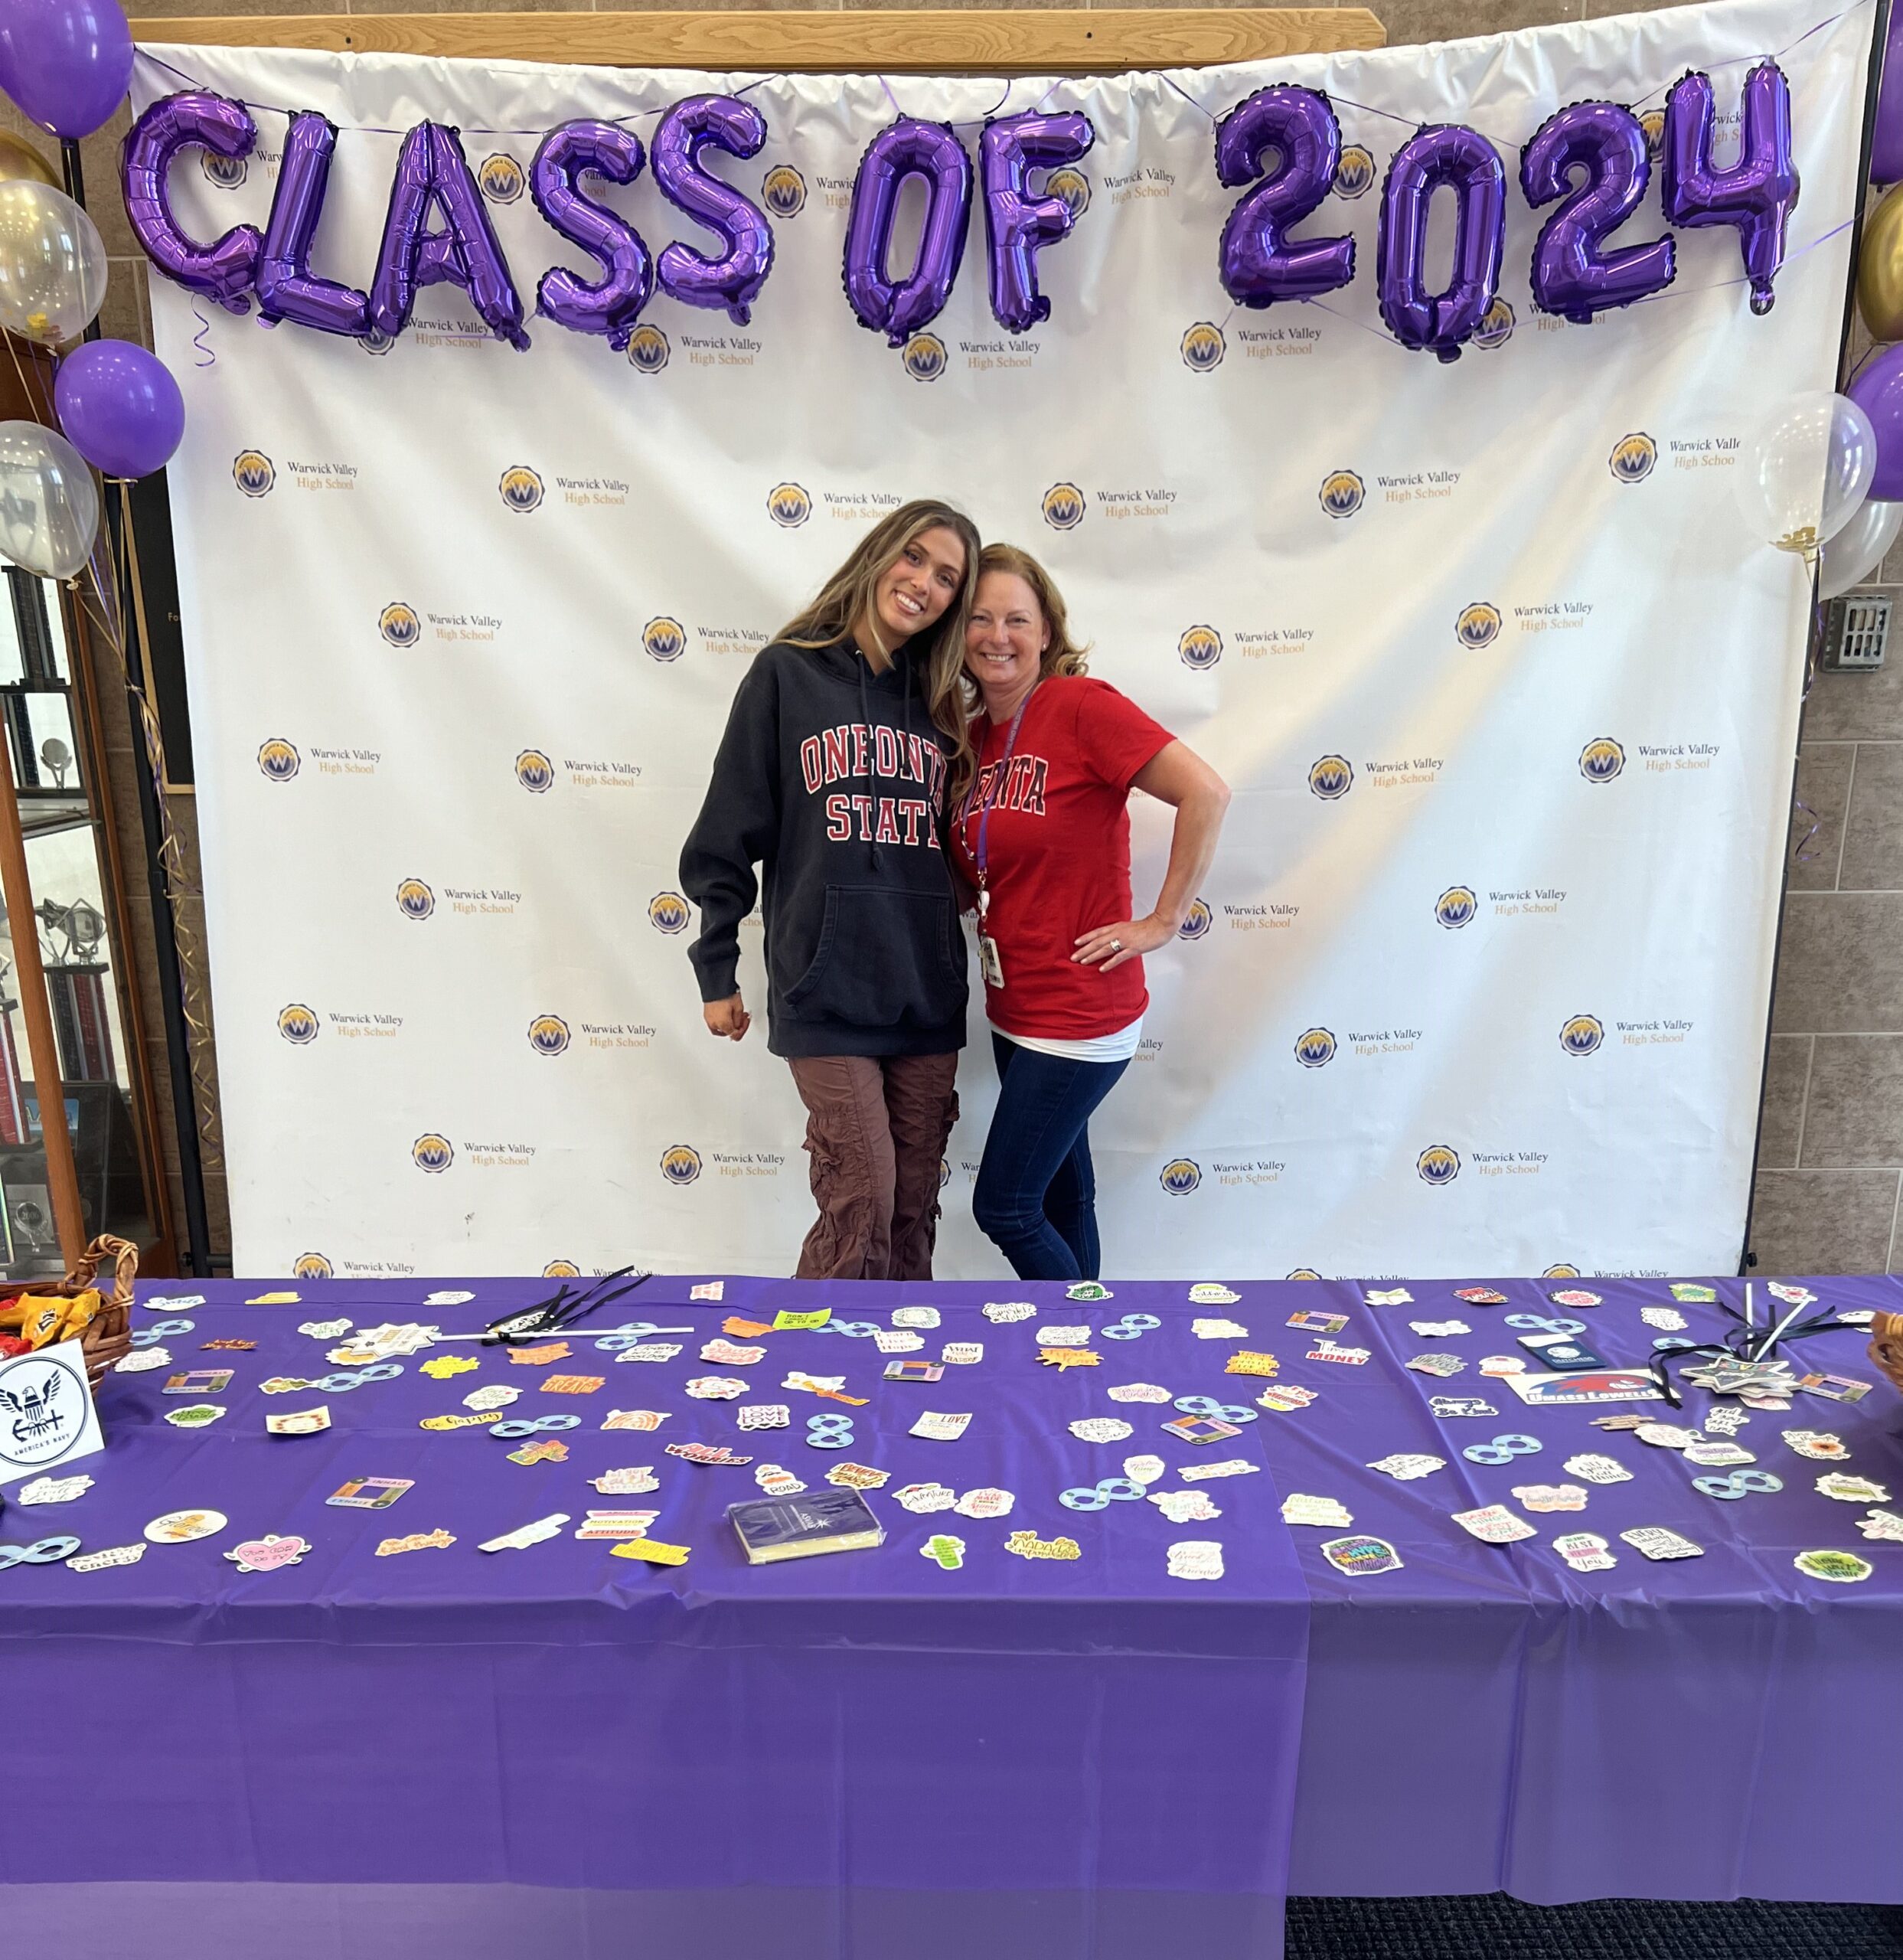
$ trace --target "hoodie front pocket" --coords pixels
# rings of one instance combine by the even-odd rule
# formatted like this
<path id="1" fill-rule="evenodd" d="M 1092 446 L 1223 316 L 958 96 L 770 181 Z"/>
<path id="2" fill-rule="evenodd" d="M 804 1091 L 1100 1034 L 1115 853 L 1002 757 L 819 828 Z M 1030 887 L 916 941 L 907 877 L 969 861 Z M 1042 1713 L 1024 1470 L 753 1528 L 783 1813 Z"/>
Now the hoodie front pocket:
<path id="1" fill-rule="evenodd" d="M 963 950 L 950 896 L 879 887 L 828 886 L 816 950 L 805 971 L 785 989 L 785 1004 L 803 1018 L 836 1021 L 864 1027 L 938 1027 L 957 1018 L 965 1004 L 966 980 L 962 959 L 954 957 L 954 941 Z"/>

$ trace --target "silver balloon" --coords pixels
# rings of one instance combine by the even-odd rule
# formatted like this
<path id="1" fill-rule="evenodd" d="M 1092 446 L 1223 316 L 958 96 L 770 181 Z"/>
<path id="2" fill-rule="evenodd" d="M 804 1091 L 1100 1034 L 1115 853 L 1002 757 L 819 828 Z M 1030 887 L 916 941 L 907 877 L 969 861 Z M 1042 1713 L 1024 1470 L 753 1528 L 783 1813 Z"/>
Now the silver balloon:
<path id="1" fill-rule="evenodd" d="M 1867 498 L 1846 524 L 1823 547 L 1820 567 L 1819 596 L 1826 600 L 1837 598 L 1870 577 L 1875 572 L 1903 530 L 1903 503 Z"/>
<path id="2" fill-rule="evenodd" d="M 37 576 L 64 580 L 72 577 L 87 564 L 99 525 L 100 511 L 96 488 L 89 466 L 64 436 L 35 422 L 0 422 L 0 554 Z"/>
<path id="3" fill-rule="evenodd" d="M 1754 532 L 1769 544 L 1814 563 L 1820 547 L 1846 525 L 1867 496 L 1876 468 L 1876 438 L 1869 416 L 1858 404 L 1842 394 L 1820 390 L 1792 397 L 1774 408 L 1745 446 L 1735 480 L 1738 499 Z"/>
<path id="4" fill-rule="evenodd" d="M 107 263 L 100 234 L 84 209 L 61 192 L 38 181 L 23 179 L 0 182 L 0 327 L 40 345 L 52 346 L 76 340 L 98 313 L 106 289 Z"/>

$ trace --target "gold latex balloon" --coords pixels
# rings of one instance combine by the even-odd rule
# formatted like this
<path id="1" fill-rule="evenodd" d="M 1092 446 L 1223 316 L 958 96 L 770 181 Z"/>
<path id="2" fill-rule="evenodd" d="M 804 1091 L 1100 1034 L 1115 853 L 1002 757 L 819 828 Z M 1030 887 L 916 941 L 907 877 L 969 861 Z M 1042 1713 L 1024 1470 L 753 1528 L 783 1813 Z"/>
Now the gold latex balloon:
<path id="1" fill-rule="evenodd" d="M 1865 227 L 1861 243 L 1857 288 L 1859 310 L 1870 333 L 1879 343 L 1903 340 L 1903 186 L 1889 191 Z"/>
<path id="2" fill-rule="evenodd" d="M 0 130 L 0 181 L 21 179 L 37 181 L 57 190 L 63 188 L 57 166 L 36 149 L 9 133 Z"/>

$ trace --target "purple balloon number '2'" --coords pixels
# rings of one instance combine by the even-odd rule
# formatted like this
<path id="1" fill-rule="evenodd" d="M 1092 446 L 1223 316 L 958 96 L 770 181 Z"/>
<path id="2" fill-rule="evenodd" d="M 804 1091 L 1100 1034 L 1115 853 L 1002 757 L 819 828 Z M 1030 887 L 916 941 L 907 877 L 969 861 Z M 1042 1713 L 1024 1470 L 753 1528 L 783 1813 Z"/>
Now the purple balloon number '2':
<path id="1" fill-rule="evenodd" d="M 973 188 L 970 155 L 949 126 L 903 117 L 879 132 L 864 152 L 854 188 L 844 255 L 844 284 L 849 302 L 862 325 L 886 335 L 889 345 L 899 347 L 935 317 L 946 303 L 958 272 L 967 233 Z M 888 276 L 889 253 L 900 187 L 905 177 L 916 175 L 926 180 L 929 201 L 916 260 L 907 278 L 896 285 Z"/>
<path id="2" fill-rule="evenodd" d="M 195 145 L 231 160 L 249 155 L 256 142 L 256 126 L 243 105 L 214 93 L 194 91 L 177 93 L 152 103 L 138 119 L 126 138 L 121 155 L 121 186 L 131 228 L 152 263 L 169 279 L 237 313 L 246 312 L 263 243 L 256 226 L 234 226 L 207 247 L 185 237 L 171 210 L 168 182 L 170 166 L 180 150 Z"/>
<path id="3" fill-rule="evenodd" d="M 1027 112 L 989 122 L 981 136 L 981 168 L 987 224 L 990 299 L 994 315 L 1007 332 L 1020 334 L 1050 315 L 1051 301 L 1038 290 L 1037 256 L 1040 249 L 1068 237 L 1076 221 L 1076 212 L 1059 196 L 1028 197 L 1028 175 L 1032 168 L 1051 168 L 1077 161 L 1095 142 L 1094 126 L 1083 113 Z"/>
<path id="4" fill-rule="evenodd" d="M 591 171 L 622 186 L 634 182 L 645 165 L 643 145 L 634 134 L 607 122 L 583 120 L 569 122 L 548 134 L 539 148 L 529 175 L 534 205 L 553 229 L 597 260 L 603 276 L 591 284 L 567 268 L 553 267 L 543 274 L 537 289 L 537 311 L 566 329 L 606 336 L 616 351 L 625 350 L 654 285 L 654 267 L 648 247 L 633 227 L 618 214 L 582 194 L 577 180 Z"/>
<path id="5" fill-rule="evenodd" d="M 1398 339 L 1412 350 L 1431 349 L 1443 362 L 1457 359 L 1461 346 L 1484 319 L 1497 294 L 1505 225 L 1506 179 L 1500 155 L 1487 138 L 1464 126 L 1440 125 L 1422 128 L 1395 153 L 1384 185 L 1377 241 L 1376 295 L 1382 317 Z M 1444 185 L 1453 188 L 1457 198 L 1451 282 L 1441 295 L 1428 294 L 1424 281 L 1427 230 L 1434 191 Z"/>
<path id="6" fill-rule="evenodd" d="M 1534 249 L 1530 286 L 1539 309 L 1585 325 L 1599 311 L 1630 304 L 1664 289 L 1675 276 L 1675 245 L 1669 236 L 1645 243 L 1601 253 L 1601 243 L 1637 211 L 1649 183 L 1650 168 L 1644 128 L 1630 109 L 1607 101 L 1587 101 L 1566 105 L 1547 119 L 1523 150 L 1519 174 L 1523 194 L 1535 209 L 1562 196 L 1565 200 L 1542 227 Z M 1575 170 L 1586 173 L 1582 185 L 1571 184 Z"/>
<path id="7" fill-rule="evenodd" d="M 774 263 L 774 235 L 764 215 L 743 196 L 700 167 L 700 153 L 710 145 L 742 159 L 756 155 L 764 144 L 768 129 L 763 116 L 751 105 L 732 96 L 702 95 L 677 102 L 664 114 L 653 137 L 651 161 L 655 181 L 671 204 L 720 237 L 725 250 L 713 259 L 676 242 L 663 249 L 657 265 L 660 286 L 670 297 L 688 305 L 726 309 L 736 325 L 745 325 Z"/>
<path id="8" fill-rule="evenodd" d="M 1252 308 L 1265 308 L 1278 301 L 1309 299 L 1348 285 L 1354 276 L 1355 241 L 1346 237 L 1290 242 L 1288 230 L 1317 209 L 1330 191 L 1340 162 L 1341 141 L 1340 126 L 1326 95 L 1300 87 L 1278 85 L 1257 90 L 1223 116 L 1216 127 L 1216 162 L 1219 181 L 1233 189 L 1255 183 L 1266 152 L 1275 152 L 1278 162 L 1265 180 L 1237 202 L 1225 224 L 1218 250 L 1221 281 L 1232 301 Z"/>
<path id="9" fill-rule="evenodd" d="M 426 121 L 409 130 L 400 149 L 370 300 L 370 318 L 377 330 L 394 339 L 408 323 L 418 290 L 433 283 L 446 282 L 461 286 L 491 332 L 521 350 L 528 348 L 522 305 L 455 129 Z M 440 210 L 446 222 L 444 230 L 426 228 L 432 207 Z"/>
<path id="10" fill-rule="evenodd" d="M 268 326 L 285 320 L 318 330 L 361 339 L 370 332 L 369 301 L 364 292 L 311 274 L 308 261 L 321 216 L 338 131 L 328 119 L 317 112 L 302 111 L 291 118 L 256 276 L 260 319 Z"/>
<path id="11" fill-rule="evenodd" d="M 1694 70 L 1674 84 L 1667 98 L 1662 178 L 1663 214 L 1671 224 L 1686 227 L 1726 224 L 1737 228 L 1754 313 L 1767 313 L 1774 303 L 1774 278 L 1784 256 L 1787 219 L 1797 200 L 1800 183 L 1794 160 L 1790 92 L 1787 80 L 1774 61 L 1765 61 L 1751 70 L 1742 87 L 1741 150 L 1734 165 L 1719 171 L 1711 162 L 1715 99 L 1709 77 Z"/>

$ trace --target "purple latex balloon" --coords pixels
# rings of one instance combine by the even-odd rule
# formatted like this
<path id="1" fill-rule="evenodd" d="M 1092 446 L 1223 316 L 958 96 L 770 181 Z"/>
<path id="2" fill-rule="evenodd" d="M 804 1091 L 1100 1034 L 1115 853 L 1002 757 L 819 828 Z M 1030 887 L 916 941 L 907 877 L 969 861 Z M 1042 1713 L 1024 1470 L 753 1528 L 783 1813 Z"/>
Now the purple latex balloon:
<path id="1" fill-rule="evenodd" d="M 1883 501 L 1903 501 L 1903 343 L 1882 348 L 1868 358 L 1844 391 L 1868 416 L 1876 433 L 1877 469 L 1868 494 L 1870 499 Z"/>
<path id="2" fill-rule="evenodd" d="M 291 119 L 256 276 L 260 319 L 268 326 L 283 320 L 325 332 L 362 339 L 370 332 L 367 296 L 361 291 L 312 274 L 308 267 L 311 247 L 320 218 L 338 129 L 320 113 L 304 110 Z"/>
<path id="3" fill-rule="evenodd" d="M 530 344 L 522 328 L 523 307 L 481 195 L 469 168 L 458 129 L 426 121 L 409 130 L 400 149 L 370 299 L 370 320 L 379 331 L 394 339 L 407 325 L 418 290 L 433 283 L 461 285 L 491 332 L 523 351 Z M 446 228 L 425 229 L 432 206 L 441 211 Z"/>
<path id="4" fill-rule="evenodd" d="M 118 0 L 0 0 L 0 84 L 28 116 L 65 139 L 90 136 L 110 119 L 126 97 L 135 54 L 129 24 Z"/>
<path id="5" fill-rule="evenodd" d="M 1650 176 L 1645 132 L 1637 116 L 1624 106 L 1603 100 L 1566 105 L 1547 119 L 1523 149 L 1519 173 L 1522 192 L 1533 208 L 1563 197 L 1564 201 L 1542 229 L 1534 249 L 1531 283 L 1534 303 L 1540 310 L 1587 325 L 1596 312 L 1633 303 L 1669 286 L 1676 273 L 1675 246 L 1669 235 L 1645 244 L 1600 252 L 1600 243 L 1634 213 L 1644 195 Z M 1584 183 L 1575 188 L 1571 180 L 1575 169 L 1586 172 Z"/>
<path id="6" fill-rule="evenodd" d="M 676 103 L 662 118 L 652 139 L 651 162 L 656 182 L 671 204 L 719 236 L 726 250 L 712 259 L 680 243 L 670 243 L 660 253 L 657 269 L 659 285 L 669 296 L 687 305 L 726 309 L 736 325 L 744 325 L 772 266 L 775 248 L 772 230 L 759 209 L 725 182 L 700 168 L 700 155 L 709 145 L 742 159 L 754 155 L 765 143 L 768 126 L 759 110 L 736 96 L 703 94 Z"/>
<path id="7" fill-rule="evenodd" d="M 878 134 L 867 146 L 854 182 L 845 246 L 844 281 L 847 299 L 860 323 L 899 347 L 943 309 L 955 281 L 968 227 L 973 176 L 970 156 L 950 126 L 903 116 Z M 890 239 L 901 185 L 906 176 L 922 176 L 928 186 L 928 203 L 916 260 L 906 280 L 896 286 L 887 276 Z"/>
<path id="8" fill-rule="evenodd" d="M 1692 70 L 1673 85 L 1667 98 L 1662 178 L 1663 215 L 1675 227 L 1729 225 L 1737 229 L 1754 314 L 1768 313 L 1774 302 L 1774 279 L 1784 256 L 1787 219 L 1797 200 L 1800 183 L 1794 160 L 1789 83 L 1775 61 L 1767 60 L 1751 70 L 1743 84 L 1739 155 L 1732 167 L 1719 171 L 1711 163 L 1714 96 L 1709 77 Z"/>
<path id="9" fill-rule="evenodd" d="M 1059 196 L 1027 196 L 1028 175 L 1033 168 L 1053 168 L 1074 162 L 1088 152 L 1095 141 L 1094 126 L 1081 112 L 1025 113 L 987 122 L 980 139 L 981 169 L 986 217 L 990 300 L 994 315 L 1007 332 L 1020 334 L 1049 316 L 1052 302 L 1038 290 L 1037 256 L 1040 249 L 1068 237 L 1077 214 Z"/>
<path id="10" fill-rule="evenodd" d="M 1903 8 L 1892 8 L 1875 110 L 1870 173 L 1875 183 L 1887 185 L 1903 180 Z"/>
<path id="11" fill-rule="evenodd" d="M 570 331 L 604 335 L 615 350 L 624 351 L 652 291 L 654 266 L 648 247 L 637 231 L 622 217 L 580 194 L 577 183 L 583 173 L 593 172 L 620 185 L 632 183 L 644 167 L 644 151 L 639 138 L 612 123 L 577 119 L 549 132 L 538 150 L 530 172 L 530 193 L 537 208 L 554 230 L 596 258 L 604 276 L 592 285 L 566 268 L 552 268 L 544 273 L 537 288 L 537 311 Z"/>
<path id="12" fill-rule="evenodd" d="M 1410 349 L 1431 349 L 1443 362 L 1457 359 L 1462 345 L 1484 319 L 1497 296 L 1505 229 L 1506 183 L 1503 165 L 1493 145 L 1477 132 L 1460 126 L 1428 126 L 1395 153 L 1384 185 L 1377 239 L 1376 294 L 1382 317 L 1398 339 Z M 1451 283 L 1439 296 L 1428 293 L 1424 280 L 1427 230 L 1433 193 L 1444 185 L 1457 192 L 1457 214 Z"/>
<path id="13" fill-rule="evenodd" d="M 1326 95 L 1307 88 L 1279 84 L 1258 90 L 1227 113 L 1216 126 L 1216 158 L 1219 180 L 1232 189 L 1254 184 L 1262 173 L 1264 154 L 1275 152 L 1276 162 L 1265 180 L 1235 204 L 1224 227 L 1218 252 L 1221 281 L 1232 300 L 1251 308 L 1266 308 L 1278 301 L 1309 299 L 1350 284 L 1355 272 L 1355 240 L 1346 237 L 1289 242 L 1287 230 L 1317 209 L 1331 189 L 1340 158 L 1340 126 Z"/>
<path id="14" fill-rule="evenodd" d="M 262 249 L 262 236 L 254 225 L 231 227 L 208 247 L 186 238 L 170 210 L 168 184 L 169 168 L 179 150 L 197 145 L 229 159 L 249 155 L 258 132 L 250 113 L 239 103 L 208 92 L 191 91 L 174 94 L 153 103 L 136 120 L 125 140 L 121 155 L 121 188 L 132 230 L 154 266 L 172 281 L 237 313 L 245 312 Z"/>
<path id="15" fill-rule="evenodd" d="M 55 378 L 54 403 L 63 433 L 85 459 L 108 477 L 137 479 L 162 468 L 176 450 L 183 433 L 185 408 L 178 384 L 162 362 L 142 347 L 124 341 L 103 338 L 76 348 L 62 361 Z"/>

